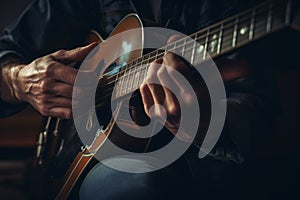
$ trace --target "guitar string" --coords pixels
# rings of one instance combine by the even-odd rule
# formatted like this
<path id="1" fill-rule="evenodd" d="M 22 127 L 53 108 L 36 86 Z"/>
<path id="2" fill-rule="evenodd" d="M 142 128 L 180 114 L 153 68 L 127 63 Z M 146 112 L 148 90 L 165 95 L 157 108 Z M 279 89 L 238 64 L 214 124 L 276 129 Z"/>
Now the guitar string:
<path id="1" fill-rule="evenodd" d="M 114 82 L 113 80 L 108 86 L 106 84 L 106 87 L 102 87 L 101 89 L 103 90 L 106 89 L 105 91 L 101 93 L 102 95 L 106 93 L 109 93 L 113 88 L 114 90 L 114 87 L 110 87 L 111 86 L 115 83 Z M 145 69 L 149 67 L 145 65 L 145 66 L 142 67 L 142 70 L 144 70 L 139 72 L 141 72 L 140 75 L 142 77 L 144 73 L 145 75 L 146 71 Z M 258 38 L 265 35 L 265 33 L 261 33 L 263 34 L 256 35 L 254 39 Z M 135 89 L 137 89 L 138 84 L 140 84 L 140 83 L 139 81 L 137 85 L 134 81 L 135 88 L 132 88 L 132 90 Z M 241 43 L 243 42 L 247 42 L 251 41 L 247 39 L 246 41 L 245 39 L 239 43 L 243 44 Z M 229 50 L 233 49 L 231 48 L 233 47 L 228 47 L 230 48 L 224 49 L 224 51 Z M 122 96 L 124 93 L 125 96 L 126 92 L 125 95 L 124 92 L 122 92 Z M 109 88 L 107 90 L 106 88 L 109 86 Z M 266 28 L 264 27 L 264 25 L 262 29 Z M 230 42 L 232 41 L 228 40 L 227 43 L 228 41 Z M 193 49 L 189 49 L 189 51 L 191 50 Z M 106 97 L 108 96 L 110 95 L 106 95 Z M 121 90 L 124 91 L 124 90 L 125 89 Z"/>
<path id="2" fill-rule="evenodd" d="M 192 38 L 192 36 L 197 35 L 195 36 L 200 35 L 198 34 L 202 32 L 204 33 L 196 38 L 201 39 L 203 39 L 207 37 L 207 36 L 212 36 L 212 34 L 218 32 L 222 30 L 224 30 L 225 27 L 221 28 L 219 28 L 221 26 L 218 26 L 237 18 L 238 16 L 240 20 L 242 15 L 246 20 L 250 19 L 254 16 L 248 17 L 248 15 L 244 16 L 243 15 L 248 14 L 248 12 L 253 12 L 253 11 L 256 7 L 256 16 L 258 12 L 259 13 L 265 12 L 265 10 L 257 10 L 257 8 L 268 5 L 269 7 L 269 2 L 265 2 L 253 8 L 251 8 L 245 11 L 233 16 L 226 19 L 211 26 L 194 33 L 188 36 Z M 178 43 L 185 40 L 188 37 L 186 37 L 178 40 L 165 46 L 161 47 L 161 49 L 166 47 L 174 45 L 176 43 Z M 135 62 L 143 57 L 147 57 L 149 55 L 153 53 L 155 53 L 155 51 L 154 51 L 146 54 L 140 58 L 134 60 L 126 64 L 129 65 Z M 218 27 L 213 33 L 207 34 L 207 30 L 215 28 Z M 273 11 L 276 6 L 278 6 L 279 6 L 279 3 L 276 5 L 276 2 L 272 7 Z M 226 25 L 228 26 L 233 24 L 233 27 L 236 23 L 235 21 Z M 267 7 L 263 7 L 262 9 L 266 9 L 268 10 L 271 8 Z M 130 68 L 125 68 L 125 70 L 128 69 Z"/>
<path id="3" fill-rule="evenodd" d="M 114 87 L 110 87 L 103 92 L 101 92 L 101 98 L 98 99 L 101 100 L 102 98 L 102 100 L 110 96 L 112 91 L 113 91 Z M 265 35 L 265 33 L 258 35 L 255 36 L 255 38 L 260 37 Z M 132 91 L 136 89 L 138 89 L 138 87 L 134 87 L 136 88 L 130 88 Z M 127 89 L 125 95 L 123 91 L 122 94 L 123 96 L 124 94 L 124 96 L 130 92 L 127 92 Z M 139 76 L 143 76 L 145 73 L 145 71 L 141 73 L 143 73 L 143 74 Z M 112 83 L 108 86 L 113 86 L 114 84 Z M 122 96 L 117 96 L 119 97 L 115 98 L 116 99 Z M 250 40 L 244 40 L 246 42 Z M 143 67 L 143 69 L 147 68 L 145 67 L 147 66 Z M 266 26 L 263 26 L 263 30 L 265 27 Z M 231 49 L 230 47 L 229 49 Z M 137 84 L 136 86 L 138 86 Z"/>
<path id="4" fill-rule="evenodd" d="M 147 65 L 143 64 L 143 62 L 141 62 L 135 67 L 142 65 L 142 64 L 146 66 L 141 67 L 129 74 L 129 73 L 124 75 L 118 79 L 114 79 L 106 84 L 104 85 L 106 86 L 100 88 L 104 89 L 109 86 L 124 78 L 128 77 L 133 74 L 138 70 L 143 73 L 146 71 L 141 71 L 146 69 Z M 259 22 L 261 23 L 256 23 L 256 31 L 264 30 L 265 28 L 265 24 L 260 24 L 265 22 Z M 232 42 L 232 39 L 230 38 L 226 40 L 223 40 L 222 43 L 224 44 L 230 42 Z M 250 41 L 249 38 L 246 38 L 239 42 L 247 41 Z M 194 49 L 192 48 L 190 48 L 186 50 L 185 53 L 190 51 Z M 160 53 L 162 54 L 158 54 L 158 56 L 164 55 L 164 53 Z M 230 35 L 232 35 L 232 31 L 231 33 L 227 34 L 227 36 Z M 229 49 L 233 48 L 231 47 L 233 46 L 228 46 Z M 110 76 L 107 80 L 112 79 Z M 227 49 L 222 49 L 222 51 L 226 50 Z M 175 48 L 179 48 L 181 46 L 179 46 Z M 226 35 L 223 35 L 223 37 L 225 36 L 226 38 Z M 217 38 L 214 41 L 219 39 Z M 134 69 L 134 67 L 130 68 L 133 69 Z M 150 60 L 152 59 L 147 59 Z M 265 34 L 264 32 L 263 34 Z M 257 37 L 256 35 L 255 37 Z M 260 26 L 262 27 L 259 27 Z M 153 57 L 152 58 L 153 60 Z"/>
<path id="5" fill-rule="evenodd" d="M 202 35 L 198 36 L 197 32 L 187 37 L 178 40 L 174 42 L 160 48 L 160 50 L 164 49 L 168 49 L 168 47 L 172 47 L 174 45 L 176 46 L 176 44 L 181 42 L 194 35 L 196 35 L 196 41 L 199 41 L 204 39 L 209 38 L 209 40 L 204 42 L 203 44 L 218 40 L 221 37 L 232 35 L 232 31 L 227 34 L 213 38 L 212 39 L 213 34 L 219 33 L 221 31 L 225 32 L 233 27 L 238 24 L 238 25 L 241 24 L 254 17 L 256 18 L 262 16 L 268 13 L 264 12 L 270 9 L 268 7 L 267 10 L 262 10 L 258 11 L 257 10 L 255 15 L 250 17 L 248 16 L 243 16 L 243 18 L 239 18 L 239 22 L 237 24 L 234 20 L 232 23 L 227 24 L 221 28 L 214 30 L 208 34 L 206 32 Z M 157 50 L 150 52 L 128 63 L 124 66 L 124 70 L 119 71 L 117 75 L 110 76 L 110 78 L 114 78 L 115 77 L 119 74 L 119 75 L 136 67 L 146 61 L 153 59 L 155 59 L 155 56 L 151 56 L 151 54 L 156 53 Z M 193 40 L 189 39 L 190 41 L 186 43 L 182 43 L 184 44 L 176 47 L 178 48 L 185 46 L 194 42 Z M 275 7 L 280 5 L 277 5 L 272 7 L 273 12 L 272 13 L 273 16 L 277 11 L 275 11 Z M 104 74 L 103 75 L 103 76 L 111 74 L 108 72 Z M 252 11 L 253 13 L 253 10 L 248 10 L 248 12 Z M 141 62 L 137 61 L 139 60 L 143 60 Z M 145 59 L 142 59 L 146 57 L 149 57 Z M 284 10 L 278 10 L 280 11 L 278 12 L 282 11 Z M 264 14 L 263 15 L 259 15 L 262 14 Z M 276 7 L 279 8 L 281 7 Z"/>

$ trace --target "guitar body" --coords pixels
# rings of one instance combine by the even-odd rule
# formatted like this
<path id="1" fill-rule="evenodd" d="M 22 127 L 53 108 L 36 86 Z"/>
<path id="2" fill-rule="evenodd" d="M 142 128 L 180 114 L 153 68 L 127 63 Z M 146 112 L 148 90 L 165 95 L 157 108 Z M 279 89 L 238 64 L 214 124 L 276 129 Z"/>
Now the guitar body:
<path id="1" fill-rule="evenodd" d="M 118 145 L 125 146 L 129 143 L 136 142 L 137 146 L 132 149 L 140 152 L 145 150 L 148 140 L 138 141 L 129 141 L 133 138 L 128 138 L 115 124 L 115 118 L 118 117 L 118 110 L 123 109 L 128 109 L 128 102 L 124 108 L 122 101 L 119 101 L 112 118 L 110 102 L 111 95 L 97 101 L 97 96 L 102 96 L 101 92 L 109 79 L 105 77 L 99 83 L 97 91 L 101 91 L 96 95 L 96 104 L 100 105 L 96 112 L 100 122 L 104 129 L 103 134 L 96 138 L 90 148 L 83 148 L 84 146 L 77 135 L 73 120 L 62 120 L 49 118 L 44 120 L 47 128 L 40 134 L 38 145 L 37 166 L 45 173 L 40 177 L 44 183 L 46 189 L 42 190 L 44 194 L 38 194 L 36 198 L 38 198 L 42 195 L 46 195 L 52 199 L 72 199 L 77 198 L 78 190 L 83 179 L 89 170 L 98 162 L 93 157 L 94 153 L 109 139 Z M 123 39 L 123 43 L 106 48 L 110 53 L 117 53 L 122 56 L 124 49 L 124 44 L 132 47 L 138 49 L 130 52 L 127 56 L 123 56 L 116 60 L 110 67 L 123 63 L 127 63 L 141 56 L 143 47 L 143 32 L 141 19 L 135 14 L 129 14 L 119 23 L 111 34 L 110 37 L 122 32 L 132 29 L 140 28 L 141 32 L 137 35 Z M 82 115 L 84 116 L 74 120 L 79 120 L 82 125 L 91 135 L 95 135 L 96 131 L 91 123 L 94 119 L 86 117 L 92 111 L 88 111 Z M 101 43 L 107 42 L 97 32 L 91 31 L 86 43 L 96 42 Z M 133 124 L 124 122 L 123 124 L 134 131 L 138 131 Z M 141 99 L 137 97 L 139 99 L 127 98 L 123 101 L 130 101 L 134 103 L 138 100 L 141 104 Z"/>

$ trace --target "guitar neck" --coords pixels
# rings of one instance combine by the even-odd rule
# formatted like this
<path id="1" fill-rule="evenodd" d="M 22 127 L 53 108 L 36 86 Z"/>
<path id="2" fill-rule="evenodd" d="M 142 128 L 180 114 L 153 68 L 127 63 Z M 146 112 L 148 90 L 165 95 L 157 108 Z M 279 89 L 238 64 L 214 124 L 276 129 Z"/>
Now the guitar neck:
<path id="1" fill-rule="evenodd" d="M 168 51 L 172 51 L 183 57 L 190 63 L 193 65 L 199 64 L 208 59 L 218 57 L 265 36 L 271 33 L 290 25 L 291 21 L 291 12 L 292 0 L 269 0 L 254 7 L 224 20 L 179 40 L 147 54 L 127 64 L 121 68 L 116 77 L 116 85 L 114 99 L 124 96 L 138 89 L 141 84 L 144 80 L 151 62 L 161 57 Z"/>

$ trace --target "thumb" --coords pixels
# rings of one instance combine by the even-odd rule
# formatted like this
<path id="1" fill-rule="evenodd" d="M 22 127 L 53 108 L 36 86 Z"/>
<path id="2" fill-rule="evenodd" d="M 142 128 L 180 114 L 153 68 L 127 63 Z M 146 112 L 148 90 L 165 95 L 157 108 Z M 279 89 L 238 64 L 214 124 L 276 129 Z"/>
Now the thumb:
<path id="1" fill-rule="evenodd" d="M 88 45 L 83 47 L 79 47 L 68 51 L 59 51 L 52 54 L 56 60 L 58 60 L 61 62 L 66 63 L 79 62 L 83 61 L 88 54 L 99 44 L 95 42 L 92 43 Z"/>

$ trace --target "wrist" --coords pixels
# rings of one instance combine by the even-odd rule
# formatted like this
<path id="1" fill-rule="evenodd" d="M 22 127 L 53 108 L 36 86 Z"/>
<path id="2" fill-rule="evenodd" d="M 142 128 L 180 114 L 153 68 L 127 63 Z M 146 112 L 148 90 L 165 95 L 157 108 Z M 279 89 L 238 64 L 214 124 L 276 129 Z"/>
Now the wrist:
<path id="1" fill-rule="evenodd" d="M 23 101 L 20 94 L 20 90 L 17 87 L 18 84 L 14 83 L 18 80 L 18 76 L 19 72 L 25 65 L 22 65 L 20 61 L 16 58 L 12 57 L 14 58 L 5 58 L 7 59 L 1 61 L 0 66 L 0 94 L 0 98 L 4 101 L 10 103 L 19 103 Z"/>

